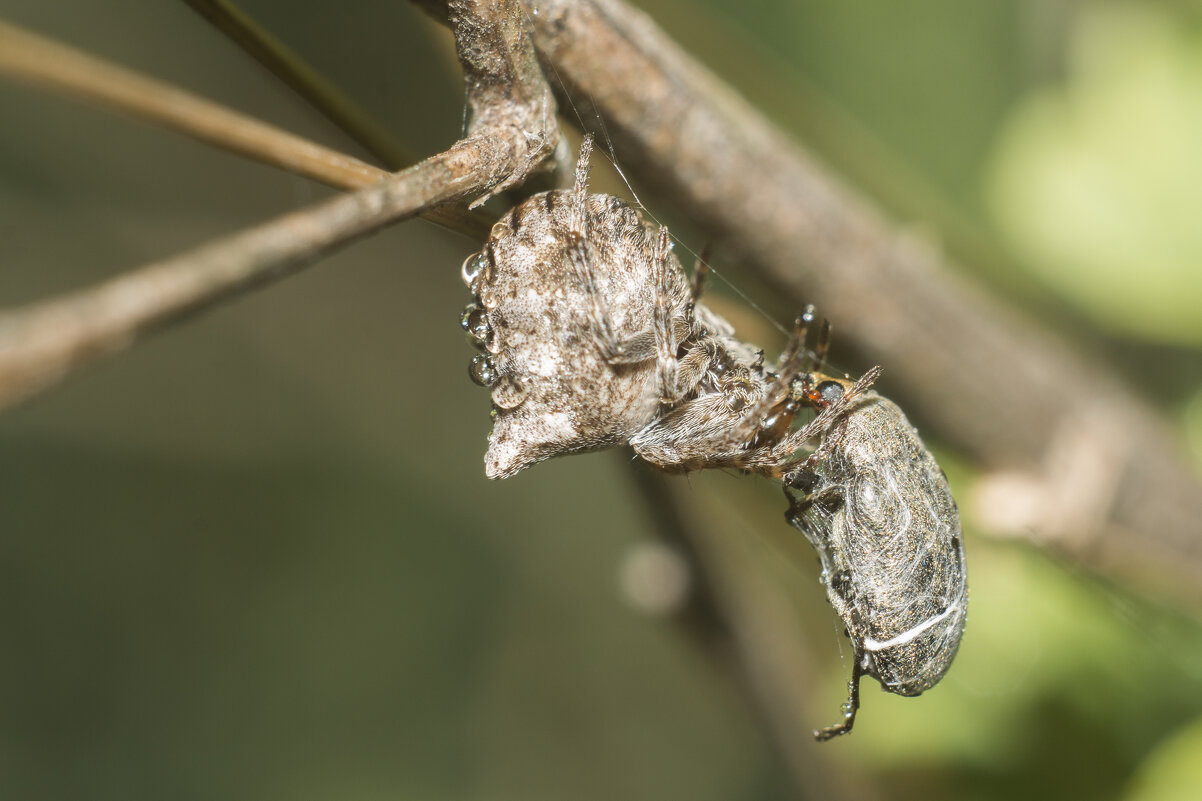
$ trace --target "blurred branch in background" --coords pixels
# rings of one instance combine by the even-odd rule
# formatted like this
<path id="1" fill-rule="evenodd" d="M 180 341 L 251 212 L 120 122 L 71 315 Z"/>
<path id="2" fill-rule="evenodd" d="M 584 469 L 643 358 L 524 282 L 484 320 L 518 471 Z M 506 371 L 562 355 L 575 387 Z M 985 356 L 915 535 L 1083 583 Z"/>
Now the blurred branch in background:
<path id="1" fill-rule="evenodd" d="M 31 84 L 75 97 L 93 105 L 168 128 L 205 143 L 340 189 L 362 189 L 390 176 L 386 171 L 168 84 L 127 69 L 0 21 L 0 73 Z M 422 212 L 424 219 L 477 238 L 485 233 L 488 225 L 476 214 L 466 213 L 463 209 L 441 208 Z"/>
<path id="2" fill-rule="evenodd" d="M 827 760 L 828 750 L 812 748 L 814 721 L 819 720 L 807 702 L 808 689 L 816 682 L 818 673 L 798 637 L 789 633 L 801 630 L 790 603 L 741 552 L 738 541 L 695 518 L 681 498 L 679 483 L 642 463 L 627 470 L 667 553 L 683 561 L 686 581 L 678 582 L 663 573 L 673 571 L 671 561 L 645 559 L 643 574 L 625 582 L 627 598 L 647 612 L 671 617 L 715 666 L 726 672 L 743 693 L 782 763 L 805 798 L 871 801 L 881 794 L 867 779 L 837 768 Z M 677 587 L 679 594 L 669 599 L 641 594 L 634 580 L 646 582 L 648 594 L 666 587 Z"/>
<path id="3" fill-rule="evenodd" d="M 17 401 L 52 385 L 70 371 L 96 357 L 121 350 L 147 332 L 179 320 L 196 309 L 259 286 L 388 223 L 521 181 L 558 143 L 553 103 L 516 13 L 501 0 L 457 7 L 454 25 L 473 117 L 471 134 L 445 152 L 353 194 L 342 196 L 167 260 L 141 268 L 87 290 L 0 314 L 0 403 Z M 191 97 L 6 27 L 0 30 L 6 62 L 16 72 L 25 64 L 35 65 L 24 73 L 95 96 L 100 96 L 194 133 L 205 129 L 223 143 L 239 142 L 241 153 L 275 154 L 273 163 L 303 161 L 305 168 L 329 175 L 331 162 L 341 168 L 335 180 L 354 181 L 374 169 L 334 154 Z M 296 152 L 316 153 L 310 159 L 296 160 Z M 88 81 L 88 72 L 100 75 L 100 81 Z M 56 74 L 52 64 L 66 65 Z"/>
<path id="4" fill-rule="evenodd" d="M 355 140 L 391 170 L 398 170 L 413 163 L 417 158 L 388 131 L 289 48 L 279 41 L 242 10 L 226 0 L 185 0 L 189 5 L 273 74 L 299 94 L 302 98 Z"/>
<path id="5" fill-rule="evenodd" d="M 72 96 L 94 105 L 153 123 L 238 154 L 341 189 L 359 189 L 388 176 L 388 172 L 222 106 L 188 92 L 0 21 L 0 73 L 36 86 Z"/>
<path id="6" fill-rule="evenodd" d="M 910 232 L 895 227 L 669 39 L 647 17 L 617 0 L 546 0 L 530 15 L 536 48 L 553 70 L 569 103 L 598 110 L 621 163 L 650 184 L 769 283 L 784 290 L 796 306 L 815 301 L 844 337 L 885 366 L 885 376 L 940 436 L 999 473 L 985 478 L 974 511 L 979 525 L 998 533 L 1033 532 L 1038 541 L 1140 592 L 1183 600 L 1196 611 L 1202 595 L 1202 540 L 1197 535 L 1202 512 L 1202 489 L 1159 416 L 1104 365 L 1088 360 L 1034 322 L 1001 305 L 948 269 L 937 250 Z M 437 17 L 446 18 L 444 2 L 414 0 Z"/>

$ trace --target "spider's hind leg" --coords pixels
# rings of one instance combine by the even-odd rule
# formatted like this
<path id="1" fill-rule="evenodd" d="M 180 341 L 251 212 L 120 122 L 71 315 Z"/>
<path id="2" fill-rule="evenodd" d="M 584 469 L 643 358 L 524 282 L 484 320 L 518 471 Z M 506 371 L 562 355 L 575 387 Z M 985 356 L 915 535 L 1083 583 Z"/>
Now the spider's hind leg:
<path id="1" fill-rule="evenodd" d="M 657 378 L 661 404 L 668 405 L 676 403 L 680 398 L 677 380 L 678 360 L 677 356 L 678 344 L 674 327 L 670 256 L 671 246 L 670 234 L 666 227 L 660 227 L 653 257 L 653 274 L 655 281 L 655 303 L 654 326 L 657 368 Z"/>

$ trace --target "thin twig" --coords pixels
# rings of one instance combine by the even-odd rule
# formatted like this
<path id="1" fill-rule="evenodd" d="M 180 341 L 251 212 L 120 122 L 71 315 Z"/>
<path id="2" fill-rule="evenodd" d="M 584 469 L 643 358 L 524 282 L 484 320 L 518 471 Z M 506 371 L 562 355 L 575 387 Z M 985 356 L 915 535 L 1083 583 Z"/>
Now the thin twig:
<path id="1" fill-rule="evenodd" d="M 241 9 L 227 0 L 185 0 L 191 7 L 291 88 L 341 130 L 350 136 L 391 170 L 397 170 L 416 162 L 416 157 L 375 119 L 293 51 L 273 36 Z"/>
<path id="2" fill-rule="evenodd" d="M 359 160 L 317 144 L 177 88 L 0 21 L 0 73 L 142 119 L 149 120 L 202 141 L 338 188 L 362 188 L 380 180 L 389 173 Z"/>
<path id="3" fill-rule="evenodd" d="M 379 181 L 391 173 L 178 88 L 4 22 L 0 21 L 0 74 L 85 101 L 89 104 L 162 126 L 224 150 L 297 174 L 339 189 L 359 189 Z M 422 214 L 427 220 L 478 239 L 487 235 L 488 221 L 461 209 L 439 208 Z"/>
<path id="4" fill-rule="evenodd" d="M 358 192 L 337 197 L 169 259 L 138 268 L 92 288 L 0 314 L 0 407 L 45 389 L 87 361 L 122 350 L 144 334 L 184 317 L 188 312 L 275 280 L 364 234 L 444 202 L 474 194 L 496 181 L 494 165 L 514 161 L 519 150 L 504 136 L 482 134 L 463 140 L 447 151 Z"/>
<path id="5" fill-rule="evenodd" d="M 624 168 L 651 184 L 731 254 L 800 307 L 812 301 L 835 322 L 841 338 L 885 367 L 886 382 L 931 429 L 990 469 L 1022 470 L 1039 495 L 1028 503 L 1043 512 L 1031 518 L 1041 542 L 1139 589 L 1202 603 L 1202 538 L 1197 537 L 1202 511 L 1202 490 L 1161 417 L 1104 366 L 1081 355 L 1042 326 L 994 300 L 948 267 L 938 250 L 913 233 L 892 224 L 660 31 L 646 16 L 618 0 L 541 0 L 528 3 L 535 44 L 573 104 L 598 109 Z M 1114 460 L 1111 475 L 1080 482 L 1057 472 L 1102 450 Z M 1052 443 L 1078 444 L 1082 453 L 1067 457 L 1053 452 Z M 440 0 L 414 0 L 438 17 L 446 14 Z M 977 515 L 978 524 L 997 524 L 987 515 Z"/>
<path id="6" fill-rule="evenodd" d="M 372 230 L 449 202 L 460 202 L 518 181 L 559 141 L 549 89 L 538 85 L 538 70 L 523 29 L 509 23 L 518 15 L 512 0 L 477 0 L 455 3 L 453 23 L 467 82 L 469 105 L 490 107 L 474 119 L 470 135 L 447 151 L 355 193 L 334 198 L 168 260 L 145 266 L 89 289 L 0 314 L 0 407 L 46 388 L 89 360 L 124 349 L 144 334 L 178 320 L 190 312 L 271 281 Z"/>

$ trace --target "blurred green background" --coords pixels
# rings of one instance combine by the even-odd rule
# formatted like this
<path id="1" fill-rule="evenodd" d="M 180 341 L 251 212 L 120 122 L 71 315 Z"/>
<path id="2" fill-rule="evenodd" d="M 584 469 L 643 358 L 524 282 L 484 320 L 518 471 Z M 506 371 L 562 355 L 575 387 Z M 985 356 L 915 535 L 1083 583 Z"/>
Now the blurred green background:
<path id="1" fill-rule="evenodd" d="M 792 799 L 796 790 L 736 690 L 669 624 L 641 616 L 621 601 L 615 576 L 625 553 L 650 535 L 622 455 L 600 454 L 546 463 L 503 483 L 483 479 L 488 397 L 469 382 L 458 314 L 468 299 L 457 268 L 475 244 L 417 221 L 373 237 L 276 286 L 204 314 L 0 417 L 0 799 L 664 799 Z M 990 285 L 1133 376 L 1202 452 L 1202 6 L 1193 2 L 720 0 L 650 0 L 642 5 L 677 38 L 905 222 L 935 232 Z M 854 774 L 877 798 L 1178 799 L 1202 797 L 1202 637 L 1196 609 L 1164 609 L 1020 544 L 968 534 L 972 612 L 959 659 L 944 683 L 917 701 L 871 691 L 853 737 L 812 747 L 834 773 Z M 328 190 L 123 119 L 0 80 L 0 305 L 10 306 L 77 288 L 329 195 Z M 242 5 L 424 154 L 446 147 L 462 128 L 461 88 L 446 33 L 397 0 L 318 3 L 248 0 Z M 181 3 L 0 0 L 0 17 L 177 84 L 348 152 L 359 152 Z M 799 629 L 823 674 L 809 689 L 814 726 L 834 721 L 849 666 L 810 558 L 788 559 L 779 490 L 757 479 L 699 475 L 687 480 L 691 499 L 759 559 L 796 599 Z M 939 451 L 961 491 L 973 470 Z"/>

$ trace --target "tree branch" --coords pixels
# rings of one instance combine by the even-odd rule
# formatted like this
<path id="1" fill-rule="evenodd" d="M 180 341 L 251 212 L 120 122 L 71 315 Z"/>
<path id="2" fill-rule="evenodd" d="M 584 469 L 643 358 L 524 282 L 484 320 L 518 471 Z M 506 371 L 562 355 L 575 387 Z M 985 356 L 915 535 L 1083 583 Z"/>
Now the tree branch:
<path id="1" fill-rule="evenodd" d="M 0 21 L 0 74 L 74 97 L 100 108 L 157 124 L 202 142 L 340 189 L 362 189 L 390 175 L 387 171 L 285 131 L 188 92 Z M 485 238 L 491 222 L 461 209 L 441 208 L 423 212 L 424 219 L 476 238 Z"/>
<path id="2" fill-rule="evenodd" d="M 522 30 L 509 23 L 519 13 L 511 0 L 478 0 L 455 3 L 454 23 L 472 107 L 488 104 L 489 111 L 474 118 L 472 133 L 447 151 L 353 194 L 341 196 L 170 259 L 140 268 L 81 292 L 0 313 L 0 407 L 46 388 L 89 360 L 121 350 L 146 333 L 176 321 L 192 311 L 279 278 L 359 236 L 443 203 L 463 201 L 479 193 L 518 182 L 558 141 L 553 101 L 544 83 L 540 92 L 532 49 Z M 504 94 L 497 88 L 507 82 L 517 89 Z"/>
<path id="3" fill-rule="evenodd" d="M 229 0 L 184 0 L 191 7 L 287 85 L 340 129 L 350 136 L 391 170 L 398 170 L 413 163 L 417 159 L 392 134 L 292 50 L 274 37 L 247 14 Z"/>
<path id="4" fill-rule="evenodd" d="M 389 174 L 385 171 L 177 88 L 0 21 L 0 72 L 29 83 L 73 96 L 97 106 L 153 122 L 199 140 L 338 188 L 360 188 L 376 182 Z"/>
<path id="5" fill-rule="evenodd" d="M 524 161 L 486 195 L 476 200 L 471 208 L 478 207 L 489 198 L 523 182 L 532 170 L 555 152 L 559 144 L 555 100 L 538 64 L 524 21 L 524 12 L 515 0 L 450 0 L 447 7 L 459 57 L 463 67 L 469 117 L 469 131 L 486 128 L 510 131 L 513 136 L 526 142 Z"/>

